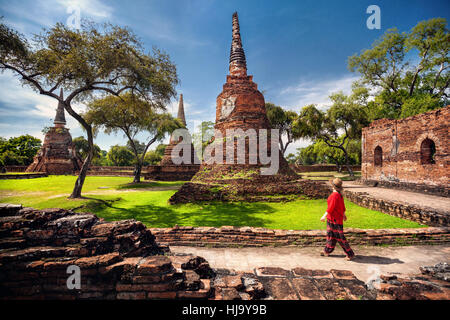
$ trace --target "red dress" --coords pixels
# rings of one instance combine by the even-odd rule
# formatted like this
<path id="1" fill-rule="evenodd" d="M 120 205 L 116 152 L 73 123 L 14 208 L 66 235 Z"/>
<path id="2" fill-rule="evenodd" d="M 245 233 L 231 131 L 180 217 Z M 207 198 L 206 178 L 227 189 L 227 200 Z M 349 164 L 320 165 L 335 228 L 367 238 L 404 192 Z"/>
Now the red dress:
<path id="1" fill-rule="evenodd" d="M 337 192 L 333 192 L 329 197 L 327 201 L 328 205 L 327 212 L 327 234 L 326 245 L 324 249 L 324 253 L 330 254 L 334 251 L 337 241 L 340 244 L 346 254 L 350 258 L 355 255 L 345 237 L 343 229 L 343 218 L 345 211 L 345 206 L 343 198 L 341 194 Z"/>
<path id="2" fill-rule="evenodd" d="M 334 223 L 342 225 L 343 223 L 343 217 L 346 209 L 345 206 L 343 198 L 341 194 L 337 192 L 332 192 L 332 194 L 328 197 L 327 202 L 328 205 L 327 210 L 328 214 L 327 216 L 327 220 Z"/>

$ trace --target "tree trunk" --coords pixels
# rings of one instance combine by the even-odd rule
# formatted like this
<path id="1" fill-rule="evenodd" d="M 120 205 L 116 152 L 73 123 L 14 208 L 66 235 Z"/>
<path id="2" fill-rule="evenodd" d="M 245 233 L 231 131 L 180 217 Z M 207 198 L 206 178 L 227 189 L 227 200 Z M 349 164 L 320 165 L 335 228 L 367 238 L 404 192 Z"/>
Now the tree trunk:
<path id="1" fill-rule="evenodd" d="M 135 166 L 134 174 L 134 178 L 133 183 L 140 183 L 140 179 L 142 168 L 142 164 L 138 162 Z"/>
<path id="2" fill-rule="evenodd" d="M 350 176 L 350 177 L 354 177 L 354 173 L 349 162 L 347 151 L 343 148 L 340 150 L 343 150 L 345 157 L 345 161 L 346 167 Z"/>
<path id="3" fill-rule="evenodd" d="M 71 195 L 68 197 L 73 199 L 78 198 L 82 198 L 81 192 L 84 184 L 85 179 L 93 157 L 93 153 L 94 147 L 92 131 L 91 127 L 89 126 L 90 127 L 85 127 L 88 137 L 89 148 L 87 156 L 83 163 Z"/>
<path id="4" fill-rule="evenodd" d="M 92 159 L 92 155 L 93 151 L 91 146 L 90 149 L 88 153 L 88 155 L 84 161 L 80 171 L 73 190 L 71 196 L 70 194 L 69 198 L 82 198 L 81 194 L 82 188 Z"/>

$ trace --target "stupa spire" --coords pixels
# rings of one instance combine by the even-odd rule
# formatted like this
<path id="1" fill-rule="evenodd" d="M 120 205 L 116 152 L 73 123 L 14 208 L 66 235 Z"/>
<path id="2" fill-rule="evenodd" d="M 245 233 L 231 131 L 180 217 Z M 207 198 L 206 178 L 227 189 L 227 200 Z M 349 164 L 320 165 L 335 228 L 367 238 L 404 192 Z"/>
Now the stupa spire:
<path id="1" fill-rule="evenodd" d="M 230 75 L 239 76 L 246 76 L 247 72 L 246 61 L 244 50 L 242 46 L 238 16 L 237 12 L 234 12 L 232 18 L 232 40 L 230 54 L 230 58 L 229 65 Z"/>
<path id="2" fill-rule="evenodd" d="M 183 94 L 180 94 L 179 104 L 178 107 L 178 111 L 177 118 L 180 119 L 184 126 L 186 126 L 185 114 L 184 109 Z"/>
<path id="3" fill-rule="evenodd" d="M 57 125 L 64 126 L 66 123 L 64 110 L 64 106 L 63 105 L 59 100 L 58 105 L 56 112 L 56 115 L 54 120 L 54 124 Z M 61 88 L 60 93 L 60 97 L 62 101 L 63 98 L 63 89 Z"/>

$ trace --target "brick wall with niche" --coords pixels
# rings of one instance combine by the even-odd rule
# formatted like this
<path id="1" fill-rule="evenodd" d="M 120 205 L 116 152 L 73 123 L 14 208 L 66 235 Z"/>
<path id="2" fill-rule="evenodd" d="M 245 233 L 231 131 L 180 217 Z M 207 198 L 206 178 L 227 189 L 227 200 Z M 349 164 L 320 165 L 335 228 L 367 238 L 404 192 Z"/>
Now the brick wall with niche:
<path id="1" fill-rule="evenodd" d="M 383 183 L 390 182 L 395 185 L 403 184 L 407 186 L 412 184 L 435 187 L 426 189 L 448 196 L 450 185 L 450 173 L 449 128 L 450 106 L 403 119 L 396 120 L 384 119 L 376 120 L 363 130 L 362 137 L 362 179 L 366 181 L 378 181 Z"/>

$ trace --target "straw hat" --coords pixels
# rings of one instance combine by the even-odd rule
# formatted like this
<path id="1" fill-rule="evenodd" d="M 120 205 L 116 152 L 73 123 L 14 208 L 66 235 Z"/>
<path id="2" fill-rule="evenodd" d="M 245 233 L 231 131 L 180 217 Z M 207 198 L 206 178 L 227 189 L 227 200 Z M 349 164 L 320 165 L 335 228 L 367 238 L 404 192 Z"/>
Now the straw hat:
<path id="1" fill-rule="evenodd" d="M 343 183 L 341 179 L 337 178 L 333 179 L 330 179 L 329 182 L 333 188 L 334 188 L 338 191 L 341 192 L 343 190 L 342 183 Z"/>

